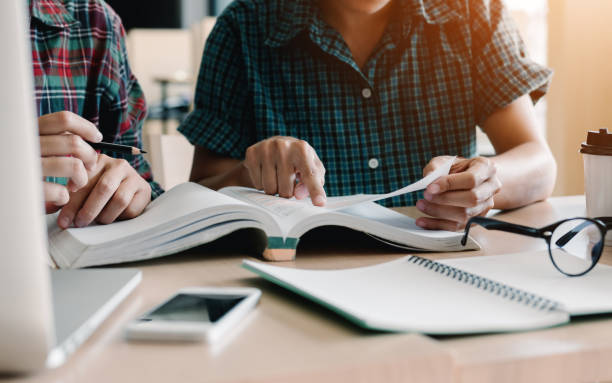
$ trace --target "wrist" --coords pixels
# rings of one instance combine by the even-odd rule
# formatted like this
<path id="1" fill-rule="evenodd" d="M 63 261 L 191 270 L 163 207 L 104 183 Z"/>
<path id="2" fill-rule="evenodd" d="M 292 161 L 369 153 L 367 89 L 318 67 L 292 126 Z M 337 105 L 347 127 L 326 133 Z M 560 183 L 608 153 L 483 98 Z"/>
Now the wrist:
<path id="1" fill-rule="evenodd" d="M 233 186 L 253 187 L 248 171 L 243 161 L 240 161 L 229 170 L 223 173 L 211 176 L 201 179 L 198 183 L 211 189 L 216 190 L 224 187 Z"/>

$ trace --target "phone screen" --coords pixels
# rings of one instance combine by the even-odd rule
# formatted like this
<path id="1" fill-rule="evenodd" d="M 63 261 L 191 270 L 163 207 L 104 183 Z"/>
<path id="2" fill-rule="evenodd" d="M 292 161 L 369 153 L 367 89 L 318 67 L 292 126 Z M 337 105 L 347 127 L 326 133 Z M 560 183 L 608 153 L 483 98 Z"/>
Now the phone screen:
<path id="1" fill-rule="evenodd" d="M 242 295 L 214 295 L 178 294 L 150 313 L 140 318 L 141 321 L 151 321 L 155 320 L 166 321 L 176 321 L 214 323 L 222 317 L 246 297 Z"/>

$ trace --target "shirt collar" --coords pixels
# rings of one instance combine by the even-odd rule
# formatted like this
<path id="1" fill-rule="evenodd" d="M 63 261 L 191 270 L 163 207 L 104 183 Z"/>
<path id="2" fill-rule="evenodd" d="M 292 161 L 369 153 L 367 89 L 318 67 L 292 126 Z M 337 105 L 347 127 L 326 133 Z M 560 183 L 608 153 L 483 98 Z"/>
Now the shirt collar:
<path id="1" fill-rule="evenodd" d="M 455 19 L 459 19 L 463 17 L 456 11 L 460 6 L 456 0 L 405 0 L 406 3 L 411 2 L 412 4 L 412 12 L 416 15 L 422 18 L 429 24 L 444 24 Z"/>
<path id="2" fill-rule="evenodd" d="M 32 18 L 37 20 L 46 25 L 52 27 L 64 29 L 79 23 L 74 17 L 66 8 L 60 0 L 30 0 L 31 14 Z"/>
<path id="3" fill-rule="evenodd" d="M 314 0 L 290 0 L 285 2 L 277 22 L 272 28 L 265 42 L 268 46 L 277 47 L 284 45 L 294 38 L 308 26 L 312 21 L 316 11 L 314 4 Z"/>
<path id="4" fill-rule="evenodd" d="M 272 27 L 271 32 L 266 39 L 265 44 L 272 47 L 279 47 L 284 45 L 294 38 L 308 26 L 312 23 L 316 14 L 315 0 L 288 0 L 284 5 L 277 23 Z M 427 24 L 444 24 L 461 16 L 449 3 L 457 2 L 453 0 L 395 0 L 400 3 L 401 13 L 399 23 L 400 28 L 393 30 L 401 33 L 401 37 L 407 37 L 410 29 L 410 21 L 413 16 L 421 17 Z"/>

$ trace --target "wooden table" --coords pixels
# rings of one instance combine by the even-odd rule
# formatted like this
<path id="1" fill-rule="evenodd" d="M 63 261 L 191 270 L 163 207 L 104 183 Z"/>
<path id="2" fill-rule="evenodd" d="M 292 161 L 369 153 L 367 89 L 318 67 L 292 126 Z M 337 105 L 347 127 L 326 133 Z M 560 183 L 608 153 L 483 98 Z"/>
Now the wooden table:
<path id="1" fill-rule="evenodd" d="M 240 267 L 245 252 L 236 249 L 236 238 L 230 237 L 217 243 L 163 259 L 133 265 L 143 270 L 143 281 L 137 289 L 65 365 L 57 369 L 14 381 L 33 382 L 148 382 L 386 382 L 564 382 L 612 380 L 612 316 L 600 316 L 577 320 L 566 326 L 523 333 L 434 338 L 419 334 L 384 334 L 362 330 L 329 311 L 254 276 Z M 126 322 L 155 305 L 183 286 L 256 286 L 264 292 L 258 307 L 229 341 L 217 347 L 194 344 L 128 343 L 122 339 L 122 329 Z M 383 247 L 361 237 L 330 241 L 323 233 L 303 239 L 296 261 L 284 264 L 289 267 L 328 268 L 362 266 L 395 259 L 406 254 L 390 247 Z M 541 227 L 564 217 L 584 215 L 584 197 L 559 197 L 521 209 L 500 214 L 499 219 Z M 445 254 L 426 254 L 432 258 L 471 256 L 546 249 L 545 241 L 474 227 L 473 236 L 483 247 L 482 251 Z M 612 252 L 607 249 L 603 261 L 612 264 Z M 412 208 L 403 208 L 404 213 L 415 216 L 417 212 Z"/>

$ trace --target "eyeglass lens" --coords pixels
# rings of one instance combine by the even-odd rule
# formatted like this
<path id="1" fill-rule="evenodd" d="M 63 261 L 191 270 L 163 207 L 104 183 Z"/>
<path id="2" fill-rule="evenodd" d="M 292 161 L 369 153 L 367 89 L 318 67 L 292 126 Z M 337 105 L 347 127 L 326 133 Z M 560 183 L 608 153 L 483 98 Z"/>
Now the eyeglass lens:
<path id="1" fill-rule="evenodd" d="M 603 242 L 602 234 L 597 225 L 590 221 L 582 219 L 573 219 L 562 223 L 553 231 L 550 243 L 550 253 L 553 261 L 560 270 L 569 275 L 579 275 L 589 270 L 600 253 Z"/>

